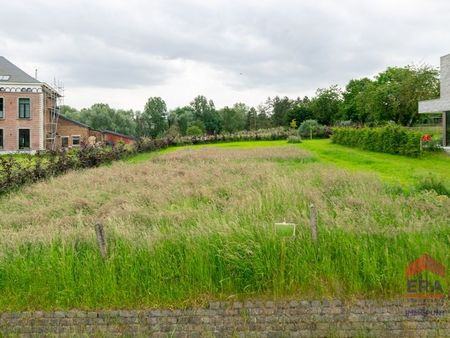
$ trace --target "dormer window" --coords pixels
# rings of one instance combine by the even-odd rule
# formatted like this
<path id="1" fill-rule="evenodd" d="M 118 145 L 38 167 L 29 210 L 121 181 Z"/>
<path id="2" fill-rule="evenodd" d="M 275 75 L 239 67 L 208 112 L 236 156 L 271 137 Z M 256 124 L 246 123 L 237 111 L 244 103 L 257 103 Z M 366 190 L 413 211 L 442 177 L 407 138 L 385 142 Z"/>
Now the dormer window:
<path id="1" fill-rule="evenodd" d="M 8 81 L 10 79 L 10 75 L 0 75 L 0 81 Z"/>

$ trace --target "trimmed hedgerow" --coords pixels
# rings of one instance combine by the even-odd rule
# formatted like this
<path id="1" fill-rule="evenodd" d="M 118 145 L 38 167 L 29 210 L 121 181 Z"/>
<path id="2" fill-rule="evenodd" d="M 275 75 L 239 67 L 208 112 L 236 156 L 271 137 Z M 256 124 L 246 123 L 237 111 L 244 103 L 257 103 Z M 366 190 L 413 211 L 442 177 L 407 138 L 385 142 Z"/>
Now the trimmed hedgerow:
<path id="1" fill-rule="evenodd" d="M 366 127 L 360 128 L 355 128 L 341 127 L 333 129 L 332 142 L 338 144 L 372 151 L 416 157 L 420 156 L 422 152 L 421 147 L 421 133 L 396 125 L 388 125 L 388 126 L 373 128 Z"/>

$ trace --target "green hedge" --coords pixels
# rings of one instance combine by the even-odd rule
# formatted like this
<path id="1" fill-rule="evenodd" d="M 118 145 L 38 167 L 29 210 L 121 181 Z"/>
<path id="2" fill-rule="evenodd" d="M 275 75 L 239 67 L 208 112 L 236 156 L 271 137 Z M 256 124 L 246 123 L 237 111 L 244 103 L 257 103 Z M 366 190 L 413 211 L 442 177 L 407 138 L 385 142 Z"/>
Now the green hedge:
<path id="1" fill-rule="evenodd" d="M 384 127 L 370 128 L 366 127 L 360 128 L 345 127 L 333 128 L 332 142 L 338 144 L 372 151 L 403 155 L 413 157 L 417 157 L 421 155 L 421 133 L 396 125 L 389 125 Z"/>

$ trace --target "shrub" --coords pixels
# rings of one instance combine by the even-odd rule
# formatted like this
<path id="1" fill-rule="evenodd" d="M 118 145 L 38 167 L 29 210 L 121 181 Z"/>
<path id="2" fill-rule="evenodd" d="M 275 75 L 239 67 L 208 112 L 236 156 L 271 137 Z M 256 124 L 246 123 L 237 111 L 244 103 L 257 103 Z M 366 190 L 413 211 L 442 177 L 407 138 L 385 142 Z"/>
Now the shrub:
<path id="1" fill-rule="evenodd" d="M 188 136 L 197 136 L 202 135 L 203 132 L 202 132 L 201 128 L 195 125 L 194 125 L 187 128 L 186 132 Z"/>
<path id="2" fill-rule="evenodd" d="M 370 127 L 356 128 L 347 128 L 339 127 L 333 129 L 332 142 L 338 144 L 347 146 L 360 148 L 365 150 L 410 156 L 411 157 L 416 157 L 421 155 L 421 133 L 396 125 L 389 124 L 383 127 L 369 128 Z"/>
<path id="3" fill-rule="evenodd" d="M 300 136 L 289 136 L 287 140 L 289 144 L 290 143 L 294 143 L 292 144 L 301 143 L 302 141 L 302 140 Z"/>

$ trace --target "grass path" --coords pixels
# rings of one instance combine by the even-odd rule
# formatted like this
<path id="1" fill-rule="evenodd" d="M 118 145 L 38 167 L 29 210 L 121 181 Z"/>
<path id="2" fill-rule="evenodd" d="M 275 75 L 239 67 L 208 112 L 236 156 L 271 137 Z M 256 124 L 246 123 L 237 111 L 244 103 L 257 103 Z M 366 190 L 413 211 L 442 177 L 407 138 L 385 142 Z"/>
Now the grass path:
<path id="1" fill-rule="evenodd" d="M 306 149 L 312 152 L 318 156 L 320 161 L 331 163 L 339 167 L 353 170 L 374 172 L 379 175 L 382 179 L 391 183 L 410 184 L 415 184 L 419 178 L 434 175 L 450 185 L 450 157 L 443 153 L 428 153 L 420 158 L 411 158 L 403 156 L 372 152 L 346 147 L 340 145 L 332 144 L 330 140 L 314 140 L 312 141 L 306 141 L 299 145 L 302 149 Z"/>

